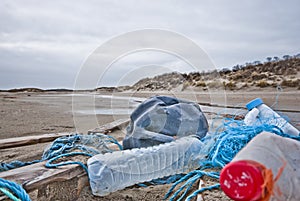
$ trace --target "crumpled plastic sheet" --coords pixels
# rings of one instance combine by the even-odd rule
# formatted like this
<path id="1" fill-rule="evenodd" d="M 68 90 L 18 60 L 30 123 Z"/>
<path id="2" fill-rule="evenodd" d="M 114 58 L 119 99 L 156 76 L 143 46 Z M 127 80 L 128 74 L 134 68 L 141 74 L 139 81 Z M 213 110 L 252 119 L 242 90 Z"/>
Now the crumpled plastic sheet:
<path id="1" fill-rule="evenodd" d="M 174 97 L 164 96 L 154 96 L 141 103 L 131 115 L 131 122 L 127 128 L 127 132 L 123 142 L 123 148 L 128 149 L 146 147 L 152 146 L 172 141 L 176 138 L 191 135 L 196 135 L 200 138 L 204 137 L 208 131 L 208 123 L 206 118 L 197 103 L 178 99 Z"/>

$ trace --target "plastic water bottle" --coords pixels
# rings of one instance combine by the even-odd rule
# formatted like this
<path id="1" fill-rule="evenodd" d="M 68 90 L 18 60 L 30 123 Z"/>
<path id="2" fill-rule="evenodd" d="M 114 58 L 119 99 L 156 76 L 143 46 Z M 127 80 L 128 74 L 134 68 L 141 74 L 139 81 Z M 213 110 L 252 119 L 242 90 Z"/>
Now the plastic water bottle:
<path id="1" fill-rule="evenodd" d="M 255 124 L 258 120 L 259 110 L 256 108 L 254 108 L 250 110 L 245 116 L 244 121 L 246 125 L 255 125 Z"/>
<path id="2" fill-rule="evenodd" d="M 178 139 L 172 142 L 146 148 L 137 148 L 129 150 L 117 151 L 111 153 L 101 154 L 94 156 L 88 160 L 88 167 L 90 183 L 93 194 L 99 196 L 104 196 L 110 193 L 141 182 L 150 181 L 154 179 L 190 171 L 199 168 L 199 160 L 205 156 L 200 154 L 204 151 L 204 145 L 196 136 L 186 136 Z"/>
<path id="3" fill-rule="evenodd" d="M 263 132 L 257 136 L 251 141 L 235 156 L 233 160 L 222 169 L 220 179 L 221 188 L 231 199 L 239 201 L 258 200 L 266 200 L 281 201 L 285 200 L 290 201 L 299 201 L 300 199 L 299 187 L 300 181 L 300 153 L 300 142 L 292 139 L 282 137 L 271 133 Z M 274 179 L 278 176 L 278 180 Z"/>
<path id="4" fill-rule="evenodd" d="M 297 136 L 299 136 L 300 132 L 300 131 L 289 123 L 277 113 L 269 107 L 265 105 L 261 98 L 257 98 L 248 103 L 246 106 L 249 111 L 246 115 L 244 121 L 246 125 L 254 125 L 258 123 L 261 124 L 261 123 L 265 123 L 270 125 L 274 125 L 278 127 L 286 134 Z"/>

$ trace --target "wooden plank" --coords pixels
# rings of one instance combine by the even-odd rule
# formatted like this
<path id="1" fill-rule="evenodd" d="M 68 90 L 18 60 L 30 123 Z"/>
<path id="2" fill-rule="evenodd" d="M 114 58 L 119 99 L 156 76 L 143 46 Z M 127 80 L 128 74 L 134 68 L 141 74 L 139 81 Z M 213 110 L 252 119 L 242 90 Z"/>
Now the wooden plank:
<path id="1" fill-rule="evenodd" d="M 59 137 L 72 135 L 71 134 L 73 133 L 53 133 L 49 134 L 46 134 L 31 136 L 18 137 L 5 139 L 1 139 L 0 142 L 0 149 L 4 149 L 8 148 L 24 146 L 31 145 L 39 143 L 49 142 L 54 140 Z"/>
<path id="2" fill-rule="evenodd" d="M 68 136 L 73 134 L 75 133 L 71 133 L 65 132 L 67 133 L 54 133 L 31 136 L 28 136 L 12 138 L 4 139 L 0 139 L 0 149 L 3 149 L 17 147 L 31 145 L 41 143 L 50 142 L 54 140 L 59 137 Z M 87 132 L 90 134 L 95 133 L 106 133 L 104 134 L 111 132 L 116 129 L 126 126 L 129 122 L 129 119 L 120 119 L 107 124 L 105 124 L 96 129 Z"/>
<path id="3" fill-rule="evenodd" d="M 100 127 L 93 130 L 88 131 L 88 134 L 97 133 L 102 133 L 106 134 L 113 131 L 113 130 L 117 129 L 121 129 L 123 127 L 127 126 L 130 120 L 127 118 L 125 119 L 119 119 L 110 123 L 100 126 Z"/>
<path id="4" fill-rule="evenodd" d="M 45 162 L 41 162 L 35 164 L 18 168 L 0 173 L 0 178 L 16 182 L 22 185 L 24 189 L 28 192 L 30 192 L 37 189 L 43 185 L 58 181 L 64 181 L 69 180 L 85 173 L 82 167 L 78 165 L 69 165 L 51 169 L 45 168 Z"/>

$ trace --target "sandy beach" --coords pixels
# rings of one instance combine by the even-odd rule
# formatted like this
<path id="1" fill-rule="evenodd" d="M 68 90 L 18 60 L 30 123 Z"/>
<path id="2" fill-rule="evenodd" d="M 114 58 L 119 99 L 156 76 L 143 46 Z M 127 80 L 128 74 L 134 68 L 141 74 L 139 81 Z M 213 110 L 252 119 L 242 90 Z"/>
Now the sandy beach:
<path id="1" fill-rule="evenodd" d="M 1 114 L 0 119 L 0 138 L 16 137 L 55 132 L 75 132 L 74 115 L 80 119 L 82 119 L 81 124 L 82 130 L 77 130 L 79 132 L 85 133 L 89 130 L 94 129 L 93 125 L 89 125 L 88 119 L 92 116 L 97 116 L 98 124 L 101 125 L 120 118 L 124 118 L 128 117 L 134 109 L 142 101 L 149 97 L 157 95 L 168 95 L 197 102 L 199 103 L 203 111 L 207 113 L 213 112 L 217 113 L 227 107 L 245 107 L 246 103 L 258 97 L 262 98 L 266 104 L 272 106 L 283 115 L 287 115 L 292 123 L 298 127 L 299 125 L 300 91 L 293 91 L 281 92 L 278 97 L 278 103 L 275 105 L 277 93 L 276 90 L 270 91 L 265 90 L 260 92 L 250 91 L 252 92 L 236 92 L 226 91 L 208 93 L 191 91 L 179 92 L 166 91 L 148 92 L 137 92 L 97 93 L 79 93 L 75 94 L 69 93 L 41 92 L 43 93 L 12 93 L 4 92 L 0 93 L 0 102 L 1 100 L 0 110 Z M 86 105 L 84 101 L 77 98 L 78 97 L 92 97 L 95 101 L 95 105 Z M 76 103 L 80 103 L 77 111 L 72 111 L 72 103 L 76 98 Z M 221 106 L 217 107 L 204 108 L 207 104 Z M 240 113 L 245 113 L 245 110 L 241 110 Z M 208 121 L 211 117 L 210 115 L 207 116 Z"/>
<path id="2" fill-rule="evenodd" d="M 20 92 L 16 93 L 0 92 L 0 139 L 59 132 L 69 132 L 73 133 L 78 132 L 86 134 L 88 130 L 95 130 L 95 124 L 90 120 L 96 117 L 98 125 L 104 124 L 120 118 L 129 118 L 130 114 L 139 103 L 149 97 L 156 95 L 169 95 L 194 101 L 199 103 L 207 118 L 211 122 L 213 118 L 222 113 L 239 114 L 245 114 L 246 110 L 241 108 L 249 101 L 260 96 L 268 105 L 272 105 L 277 101 L 277 105 L 273 106 L 282 114 L 288 116 L 291 122 L 299 129 L 300 127 L 300 91 L 293 91 L 281 92 L 276 100 L 277 91 L 266 90 L 258 92 L 254 91 L 243 92 L 239 91 L 233 92 L 224 91 L 220 92 L 212 92 L 186 91 L 182 92 L 174 91 L 149 92 L 145 91 L 132 91 L 112 93 L 108 92 L 78 93 L 74 94 L 70 93 L 54 92 Z M 85 188 L 77 200 L 161 200 L 171 185 L 164 185 L 162 186 L 151 186 L 146 188 L 136 187 L 131 187 L 117 192 L 102 198 L 93 196 L 89 188 Z M 8 162 L 14 160 L 30 161 L 36 159 L 40 159 L 44 149 L 49 143 L 43 143 L 24 147 L 5 149 L 1 151 L 1 162 Z M 219 189 L 212 192 L 205 192 L 205 200 L 230 200 Z M 53 200 L 68 200 L 59 192 L 52 192 L 52 197 L 46 199 Z M 122 140 L 125 135 L 125 131 L 110 133 L 119 140 Z M 95 105 L 89 105 L 80 98 L 88 96 L 94 100 Z M 41 196 L 37 196 L 40 198 L 31 198 L 34 200 L 46 200 Z M 66 190 L 72 188 L 72 184 L 66 184 Z M 217 182 L 207 179 L 207 184 Z M 79 104 L 75 111 L 73 103 Z M 74 116 L 78 120 L 74 124 Z M 198 186 L 195 184 L 194 189 Z M 216 107 L 208 107 L 212 105 Z"/>

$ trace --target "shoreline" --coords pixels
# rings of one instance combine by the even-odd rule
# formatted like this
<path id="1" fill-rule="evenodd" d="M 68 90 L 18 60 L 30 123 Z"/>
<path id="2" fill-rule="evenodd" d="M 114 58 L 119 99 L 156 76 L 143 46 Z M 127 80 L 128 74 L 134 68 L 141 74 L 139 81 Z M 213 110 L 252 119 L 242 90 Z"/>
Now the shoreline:
<path id="1" fill-rule="evenodd" d="M 250 92 L 226 93 L 220 92 L 204 93 L 194 92 L 196 93 L 169 91 L 148 92 L 133 91 L 131 92 L 121 92 L 113 93 L 109 92 L 101 93 L 85 93 L 82 95 L 88 95 L 92 97 L 97 96 L 93 105 L 83 104 L 78 107 L 82 109 L 83 113 L 77 115 L 84 121 L 88 121 L 91 116 L 95 115 L 94 112 L 95 109 L 101 112 L 96 113 L 98 124 L 101 125 L 110 122 L 119 118 L 129 118 L 130 112 L 141 102 L 147 98 L 156 95 L 167 95 L 174 96 L 178 98 L 185 99 L 199 103 L 202 107 L 213 106 L 231 108 L 245 108 L 246 103 L 258 97 L 262 98 L 267 105 L 271 106 L 278 101 L 274 108 L 285 113 L 293 113 L 292 119 L 300 128 L 300 91 L 281 92 L 279 95 L 275 92 Z M 76 132 L 73 118 L 74 114 L 72 110 L 73 93 L 57 93 L 53 92 L 49 93 L 40 93 L 36 92 L 32 93 L 14 93 L 0 92 L 0 100 L 1 104 L 0 109 L 1 116 L 0 117 L 0 138 L 15 137 L 25 136 L 31 134 L 39 134 L 55 132 Z M 84 133 L 93 128 L 86 122 L 86 131 L 81 130 L 80 132 Z M 110 97 L 115 97 L 115 99 L 110 99 Z M 211 109 L 216 111 L 221 109 Z M 74 94 L 80 95 L 81 93 Z"/>

